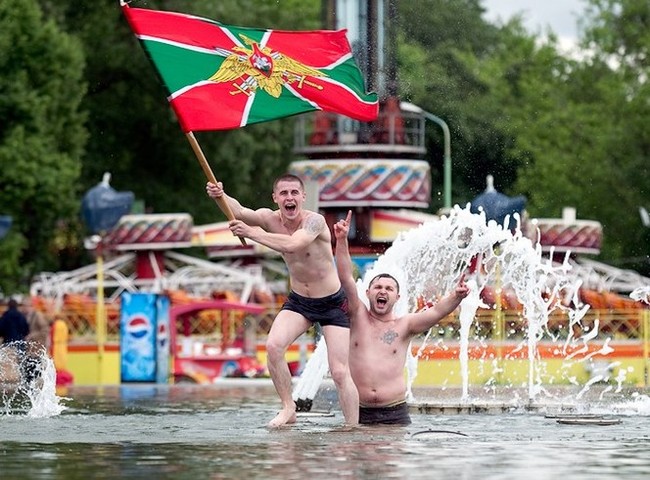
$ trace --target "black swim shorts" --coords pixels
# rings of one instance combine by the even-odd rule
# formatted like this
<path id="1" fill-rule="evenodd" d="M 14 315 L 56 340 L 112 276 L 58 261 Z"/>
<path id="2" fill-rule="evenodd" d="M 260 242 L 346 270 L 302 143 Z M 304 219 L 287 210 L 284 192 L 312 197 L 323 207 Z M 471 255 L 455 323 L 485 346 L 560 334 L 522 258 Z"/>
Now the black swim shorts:
<path id="1" fill-rule="evenodd" d="M 409 408 L 406 401 L 394 405 L 382 407 L 368 407 L 360 406 L 359 413 L 359 424 L 377 424 L 400 425 L 407 425 L 411 424 L 411 421 L 409 413 Z"/>
<path id="2" fill-rule="evenodd" d="M 308 320 L 312 322 L 317 322 L 322 326 L 326 326 L 330 325 L 350 328 L 350 323 L 348 311 L 348 300 L 342 288 L 337 293 L 321 298 L 314 298 L 304 297 L 291 291 L 281 310 L 287 310 L 296 312 L 302 315 Z"/>

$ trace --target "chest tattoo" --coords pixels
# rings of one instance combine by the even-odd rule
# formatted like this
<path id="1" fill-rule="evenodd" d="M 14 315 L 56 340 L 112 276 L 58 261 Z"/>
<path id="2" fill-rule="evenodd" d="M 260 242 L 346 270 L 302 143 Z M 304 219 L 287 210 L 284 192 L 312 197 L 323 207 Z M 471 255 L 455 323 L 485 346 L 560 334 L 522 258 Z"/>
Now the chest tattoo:
<path id="1" fill-rule="evenodd" d="M 384 343 L 391 345 L 395 339 L 399 336 L 394 330 L 389 330 L 385 332 L 384 333 L 381 339 Z"/>

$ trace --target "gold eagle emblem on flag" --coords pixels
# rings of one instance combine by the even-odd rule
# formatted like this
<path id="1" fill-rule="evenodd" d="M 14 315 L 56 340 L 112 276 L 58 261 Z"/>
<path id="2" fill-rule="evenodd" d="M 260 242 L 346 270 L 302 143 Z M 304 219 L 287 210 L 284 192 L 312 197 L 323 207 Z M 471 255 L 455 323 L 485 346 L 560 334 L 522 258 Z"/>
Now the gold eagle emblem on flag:
<path id="1" fill-rule="evenodd" d="M 251 48 L 236 46 L 229 50 L 217 48 L 217 52 L 226 58 L 219 68 L 208 80 L 218 83 L 232 81 L 236 90 L 230 92 L 231 95 L 243 93 L 249 96 L 260 88 L 275 98 L 279 98 L 284 84 L 297 84 L 298 89 L 306 85 L 321 90 L 323 86 L 307 80 L 307 77 L 328 77 L 325 73 L 301 63 L 277 51 L 274 51 L 267 47 L 260 47 L 258 43 L 240 33 L 243 42 Z M 238 79 L 242 79 L 241 83 L 236 83 Z"/>

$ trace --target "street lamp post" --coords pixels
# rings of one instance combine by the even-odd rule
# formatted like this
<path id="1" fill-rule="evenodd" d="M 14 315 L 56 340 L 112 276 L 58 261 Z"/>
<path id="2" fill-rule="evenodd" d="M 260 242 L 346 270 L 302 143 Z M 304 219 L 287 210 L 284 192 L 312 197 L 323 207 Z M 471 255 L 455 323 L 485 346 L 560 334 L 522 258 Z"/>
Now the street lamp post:
<path id="1" fill-rule="evenodd" d="M 450 137 L 450 132 L 448 126 L 444 120 L 433 114 L 424 110 L 420 107 L 409 102 L 400 102 L 400 107 L 403 111 L 421 114 L 423 116 L 427 119 L 439 125 L 443 129 L 444 143 L 444 160 L 443 183 L 443 190 L 444 208 L 448 210 L 451 209 L 452 204 L 451 199 L 451 160 Z"/>
<path id="2" fill-rule="evenodd" d="M 86 192 L 82 201 L 82 215 L 87 226 L 93 235 L 85 242 L 87 247 L 95 250 L 96 254 L 97 276 L 96 305 L 96 320 L 95 324 L 98 354 L 97 362 L 98 372 L 98 384 L 103 385 L 105 364 L 104 360 L 105 346 L 107 334 L 107 324 L 104 293 L 103 234 L 113 228 L 122 216 L 130 211 L 134 200 L 134 194 L 130 192 L 117 192 L 109 186 L 110 174 L 105 172 L 102 182 Z"/>

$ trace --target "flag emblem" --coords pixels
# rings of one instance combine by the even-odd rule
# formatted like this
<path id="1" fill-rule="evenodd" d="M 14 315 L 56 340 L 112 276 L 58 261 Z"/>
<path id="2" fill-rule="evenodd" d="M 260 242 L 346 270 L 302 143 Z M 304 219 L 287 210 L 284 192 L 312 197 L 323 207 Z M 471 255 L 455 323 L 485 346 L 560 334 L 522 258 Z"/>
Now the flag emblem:
<path id="1" fill-rule="evenodd" d="M 241 93 L 249 96 L 260 88 L 275 98 L 279 98 L 284 84 L 291 85 L 295 84 L 298 89 L 309 87 L 322 90 L 323 86 L 307 79 L 307 76 L 316 77 L 327 77 L 325 73 L 296 61 L 289 57 L 267 47 L 260 48 L 259 44 L 241 33 L 240 37 L 249 48 L 237 45 L 230 51 L 217 48 L 218 52 L 226 57 L 216 73 L 208 79 L 214 82 L 235 82 L 231 84 L 236 89 L 229 92 L 232 96 Z"/>

